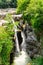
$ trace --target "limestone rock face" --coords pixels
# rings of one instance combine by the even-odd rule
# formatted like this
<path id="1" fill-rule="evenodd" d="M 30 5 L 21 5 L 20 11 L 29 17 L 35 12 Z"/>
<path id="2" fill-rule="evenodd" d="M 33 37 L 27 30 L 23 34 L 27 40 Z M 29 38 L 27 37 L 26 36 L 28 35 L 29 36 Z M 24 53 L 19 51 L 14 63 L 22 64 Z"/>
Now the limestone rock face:
<path id="1" fill-rule="evenodd" d="M 27 24 L 24 30 L 23 30 L 25 34 L 26 38 L 25 42 L 26 44 L 26 51 L 29 55 L 31 58 L 35 57 L 35 55 L 37 55 L 39 53 L 40 45 L 37 40 L 34 32 L 31 27 Z"/>
<path id="2" fill-rule="evenodd" d="M 32 28 L 30 28 L 32 27 L 27 24 L 26 25 L 25 23 L 25 27 L 22 27 L 24 24 L 20 25 L 20 23 L 18 27 L 20 29 L 24 32 L 25 36 L 25 42 L 26 46 L 24 45 L 26 48 L 25 47 L 27 54 L 28 52 L 28 55 L 32 58 L 36 56 L 37 56 L 38 53 L 39 55 L 40 43 L 37 41 L 36 36 Z"/>

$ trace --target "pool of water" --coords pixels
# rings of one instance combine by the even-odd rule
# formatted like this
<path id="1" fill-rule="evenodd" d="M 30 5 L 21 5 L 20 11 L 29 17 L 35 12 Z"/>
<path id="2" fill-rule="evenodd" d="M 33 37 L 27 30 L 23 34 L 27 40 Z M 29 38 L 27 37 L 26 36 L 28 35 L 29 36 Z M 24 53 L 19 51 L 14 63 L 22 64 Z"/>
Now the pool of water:
<path id="1" fill-rule="evenodd" d="M 14 58 L 14 62 L 13 65 L 27 65 L 31 60 L 29 56 L 28 56 L 26 52 L 22 51 L 21 52 L 19 56 Z"/>

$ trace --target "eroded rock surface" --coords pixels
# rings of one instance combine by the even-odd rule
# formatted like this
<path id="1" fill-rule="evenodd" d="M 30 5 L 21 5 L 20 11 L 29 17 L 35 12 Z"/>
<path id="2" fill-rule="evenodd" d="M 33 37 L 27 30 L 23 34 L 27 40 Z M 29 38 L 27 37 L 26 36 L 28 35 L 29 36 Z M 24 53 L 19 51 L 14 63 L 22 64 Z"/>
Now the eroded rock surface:
<path id="1" fill-rule="evenodd" d="M 19 24 L 18 28 L 21 29 L 25 35 L 25 43 L 24 44 L 25 47 L 24 47 L 26 49 L 26 51 L 29 55 L 31 58 L 33 58 L 39 54 L 40 45 L 39 42 L 37 41 L 36 36 L 32 28 L 31 28 L 31 26 L 29 26 L 27 23 L 23 29 L 22 27 L 24 24 L 21 25 Z M 26 46 L 25 45 L 26 45 Z"/>

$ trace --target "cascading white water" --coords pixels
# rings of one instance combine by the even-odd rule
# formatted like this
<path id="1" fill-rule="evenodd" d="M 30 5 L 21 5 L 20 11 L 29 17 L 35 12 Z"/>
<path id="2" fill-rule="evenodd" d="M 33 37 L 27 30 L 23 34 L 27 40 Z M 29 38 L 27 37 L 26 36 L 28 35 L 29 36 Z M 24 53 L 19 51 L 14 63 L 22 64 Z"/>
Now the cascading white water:
<path id="1" fill-rule="evenodd" d="M 20 52 L 19 45 L 18 39 L 17 36 L 17 31 L 15 27 L 15 33 L 16 41 L 15 39 L 16 45 L 16 49 L 18 53 Z"/>
<path id="2" fill-rule="evenodd" d="M 20 50 L 17 37 L 17 31 L 15 32 L 16 40 L 16 47 L 18 52 L 19 50 L 20 55 L 19 53 L 18 57 L 14 57 L 14 61 L 13 65 L 27 65 L 28 63 L 29 61 L 30 63 L 30 57 L 27 55 L 25 47 L 26 46 L 25 43 L 25 36 L 23 32 L 21 32 L 21 35 L 23 39 L 23 40 L 22 44 L 21 42 L 22 50 L 21 52 Z"/>
<path id="3" fill-rule="evenodd" d="M 15 57 L 14 58 L 13 65 L 27 65 L 31 60 L 29 56 L 28 56 L 26 52 L 26 48 L 24 47 L 26 47 L 25 40 L 25 35 L 23 31 L 22 30 L 21 35 L 23 39 L 23 40 L 21 44 L 22 50 L 20 52 L 19 41 L 18 43 L 17 31 L 17 27 L 18 26 L 14 25 L 14 28 L 16 40 L 15 39 L 16 45 L 16 50 L 17 50 L 19 54 L 18 53 L 18 58 L 17 56 Z M 14 24 L 15 24 L 14 21 L 15 20 L 12 20 Z"/>
<path id="4" fill-rule="evenodd" d="M 21 55 L 20 55 L 17 57 L 15 57 L 14 62 L 14 64 L 12 65 L 28 65 L 26 64 L 30 63 L 30 58 L 27 54 L 26 52 L 22 51 L 21 50 Z"/>
<path id="5" fill-rule="evenodd" d="M 16 48 L 17 52 L 20 52 L 19 45 L 18 39 L 17 36 L 17 26 L 15 24 L 14 20 L 12 18 L 12 21 L 14 25 L 14 30 L 16 39 L 15 40 L 16 44 Z"/>
<path id="6" fill-rule="evenodd" d="M 23 32 L 22 30 L 21 35 L 23 39 L 23 42 L 21 44 L 22 48 L 23 49 L 21 50 L 26 52 L 26 48 L 25 39 L 25 34 Z"/>

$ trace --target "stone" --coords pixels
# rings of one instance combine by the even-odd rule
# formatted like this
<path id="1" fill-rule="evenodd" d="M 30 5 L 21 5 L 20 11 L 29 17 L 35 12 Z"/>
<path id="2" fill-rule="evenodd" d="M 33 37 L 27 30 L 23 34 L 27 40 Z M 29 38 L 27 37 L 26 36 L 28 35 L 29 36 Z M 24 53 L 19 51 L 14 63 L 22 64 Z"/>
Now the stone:
<path id="1" fill-rule="evenodd" d="M 21 17 L 22 19 L 22 14 L 17 14 L 19 15 L 14 14 L 16 15 L 12 15 L 13 19 L 16 21 L 20 21 Z"/>
<path id="2" fill-rule="evenodd" d="M 6 23 L 8 23 L 8 21 L 4 20 L 0 20 L 0 26 L 2 26 Z"/>

